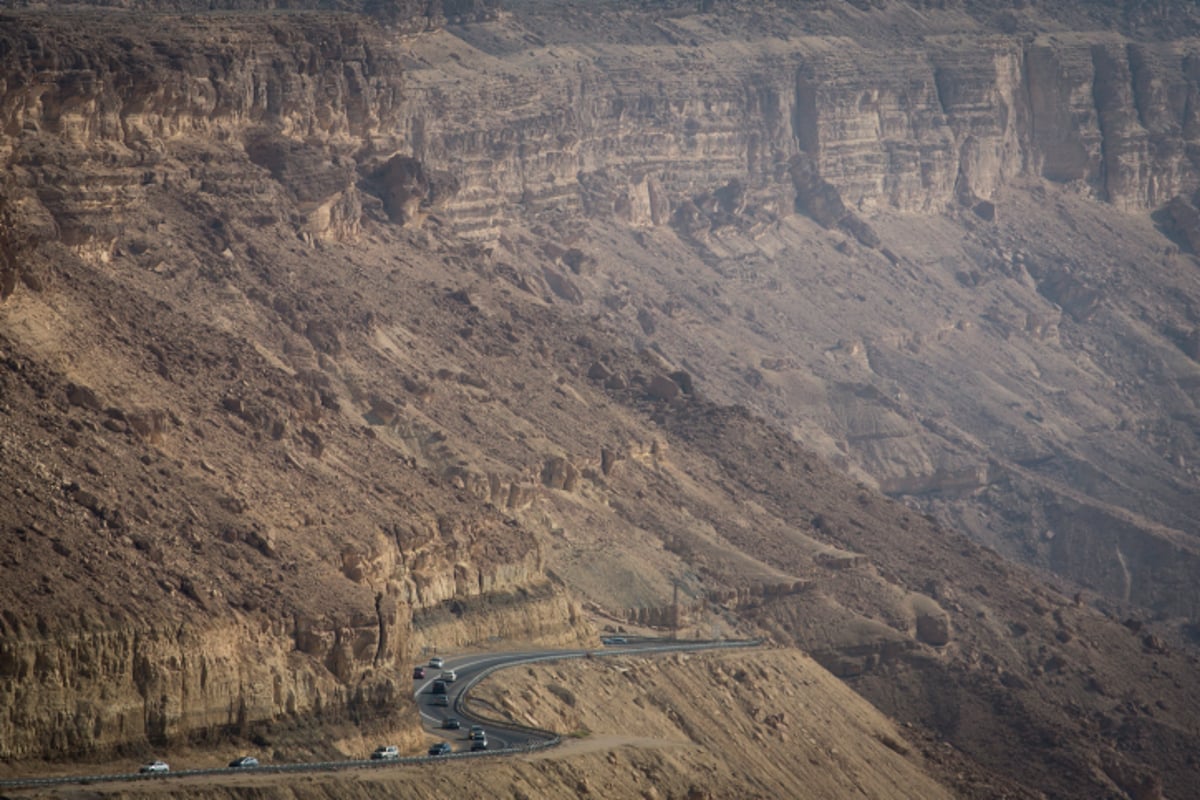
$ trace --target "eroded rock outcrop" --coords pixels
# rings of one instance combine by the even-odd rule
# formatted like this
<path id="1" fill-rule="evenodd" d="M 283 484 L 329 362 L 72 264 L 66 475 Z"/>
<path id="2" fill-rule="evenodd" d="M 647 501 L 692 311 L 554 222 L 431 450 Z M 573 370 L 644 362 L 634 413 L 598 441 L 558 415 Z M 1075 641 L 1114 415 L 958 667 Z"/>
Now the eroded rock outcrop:
<path id="1" fill-rule="evenodd" d="M 22 146 L 26 136 L 11 138 L 9 161 L 20 184 L 32 170 L 61 163 L 60 175 L 37 193 L 71 242 L 112 239 L 114 222 L 91 211 L 181 180 L 216 188 L 223 179 L 211 167 L 198 171 L 158 144 L 165 137 L 245 138 L 247 156 L 279 182 L 319 234 L 331 227 L 345 237 L 362 211 L 354 194 L 352 149 L 365 143 L 402 152 L 370 175 L 390 219 L 405 224 L 423 207 L 439 203 L 462 231 L 491 237 L 518 206 L 609 212 L 638 224 L 662 224 L 695 203 L 693 186 L 708 187 L 721 214 L 780 209 L 789 195 L 825 225 L 877 207 L 926 212 L 959 201 L 975 207 L 1023 172 L 1080 184 L 1123 209 L 1153 209 L 1200 186 L 1192 143 L 1200 136 L 1188 98 L 1200 93 L 1192 63 L 1200 56 L 1184 47 L 1044 37 L 1026 46 L 1010 38 L 984 38 L 959 46 L 943 43 L 883 60 L 848 41 L 836 52 L 799 43 L 726 66 L 717 80 L 695 85 L 678 51 L 666 47 L 647 54 L 665 80 L 649 93 L 636 73 L 608 69 L 606 55 L 567 51 L 572 71 L 548 70 L 540 86 L 516 90 L 541 99 L 535 114 L 520 106 L 495 114 L 485 131 L 447 111 L 452 107 L 490 108 L 496 96 L 513 92 L 486 75 L 453 90 L 416 81 L 402 93 L 399 54 L 348 20 L 328 34 L 301 23 L 273 33 L 286 54 L 274 63 L 251 50 L 250 36 L 234 31 L 208 69 L 184 40 L 157 53 L 134 41 L 120 58 L 100 44 L 66 60 L 49 29 L 40 32 L 47 57 L 35 62 L 27 41 L 12 41 L 7 59 L 12 80 L 0 103 L 14 130 L 54 133 L 55 148 Z M 63 148 L 94 147 L 105 141 L 113 174 L 107 201 L 74 182 L 68 165 L 90 157 Z M 128 86 L 120 75 L 126 58 L 140 59 L 153 79 Z M 340 64 L 334 85 L 323 86 L 322 68 L 329 58 Z M 209 75 L 197 84 L 183 81 L 170 65 Z M 780 174 L 800 157 L 804 180 Z M 737 203 L 721 192 L 738 185 Z M 34 79 L 51 91 L 29 92 Z M 850 232 L 870 238 L 860 221 Z"/>
<path id="2" fill-rule="evenodd" d="M 401 697 L 406 686 L 391 676 L 362 680 L 377 656 L 371 631 L 379 631 L 371 614 L 328 630 L 307 622 L 292 639 L 283 621 L 264 631 L 248 617 L 219 625 L 185 624 L 169 628 L 139 625 L 54 629 L 41 635 L 5 624 L 0 648 L 0 690 L 7 700 L 1 728 L 7 758 L 53 758 L 65 752 L 102 752 L 134 742 L 150 742 L 160 747 L 193 736 L 244 734 L 273 720 L 305 718 L 323 714 L 346 715 L 357 705 L 361 713 L 380 718 Z M 390 659 L 409 638 L 406 630 L 395 630 Z"/>
<path id="3" fill-rule="evenodd" d="M 1165 46 L 1044 38 L 1026 46 L 1007 38 L 982 38 L 962 47 L 941 44 L 885 62 L 847 42 L 839 53 L 798 47 L 744 64 L 721 82 L 693 86 L 669 49 L 652 54 L 670 79 L 652 96 L 630 74 L 595 72 L 596 63 L 577 55 L 582 76 L 576 84 L 556 76 L 540 90 L 546 102 L 559 109 L 559 122 L 552 130 L 545 119 L 508 115 L 482 140 L 435 123 L 445 134 L 416 148 L 420 158 L 434 164 L 458 163 L 469 203 L 458 203 L 451 212 L 467 229 L 492 230 L 483 219 L 518 201 L 581 203 L 590 210 L 629 215 L 641 223 L 661 221 L 663 196 L 684 216 L 694 203 L 688 188 L 699 180 L 713 188 L 742 180 L 754 202 L 773 204 L 781 191 L 779 165 L 803 155 L 806 177 L 795 186 L 801 205 L 826 225 L 836 224 L 851 209 L 889 208 L 925 212 L 958 201 L 975 207 L 1016 175 L 1034 173 L 1059 182 L 1080 181 L 1103 199 L 1127 209 L 1151 209 L 1198 185 L 1189 143 L 1197 135 L 1186 98 L 1199 90 L 1190 65 L 1196 56 Z M 527 149 L 503 145 L 518 135 L 532 144 L 553 180 L 531 184 Z M 740 96 L 730 91 L 738 81 L 754 87 Z M 592 97 L 592 104 L 581 108 L 567 98 Z M 619 187 L 649 187 L 632 193 Z"/>
<path id="4" fill-rule="evenodd" d="M 297 18 L 296 24 L 265 29 L 270 46 L 262 50 L 258 31 L 232 26 L 216 50 L 201 44 L 208 31 L 183 27 L 156 44 L 121 36 L 119 19 L 100 17 L 91 32 L 65 31 L 32 17 L 21 22 L 22 36 L 11 26 L 4 26 L 6 86 L 0 96 L 0 112 L 10 123 L 0 151 L 9 167 L 9 185 L 57 226 L 57 239 L 100 260 L 110 257 L 126 221 L 135 218 L 165 194 L 180 190 L 245 196 L 247 189 L 260 195 L 254 214 L 260 219 L 288 218 L 293 203 L 319 236 L 331 228 L 339 238 L 353 231 L 359 214 L 346 147 L 369 137 L 393 113 L 399 67 L 365 27 L 349 18 L 329 26 Z M 281 185 L 288 199 L 263 202 L 251 162 Z M 229 160 L 230 149 L 216 143 L 245 139 L 248 161 Z M 231 243 L 214 228 L 211 245 L 219 252 Z M 96 173 L 76 168 L 82 162 L 93 162 Z"/>

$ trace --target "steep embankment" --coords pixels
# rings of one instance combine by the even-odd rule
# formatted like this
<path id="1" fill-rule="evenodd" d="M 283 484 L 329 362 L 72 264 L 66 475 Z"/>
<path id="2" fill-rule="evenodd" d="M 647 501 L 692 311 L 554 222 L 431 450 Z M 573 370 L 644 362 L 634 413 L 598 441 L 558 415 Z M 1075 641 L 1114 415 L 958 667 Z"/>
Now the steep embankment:
<path id="1" fill-rule="evenodd" d="M 662 796 L 697 797 L 764 796 L 835 798 L 857 795 L 876 797 L 953 797 L 929 775 L 940 779 L 945 755 L 915 742 L 810 659 L 792 651 L 750 650 L 716 655 L 610 658 L 515 670 L 483 685 L 471 708 L 486 716 L 503 715 L 519 723 L 545 726 L 571 739 L 560 750 L 538 757 L 534 763 L 550 760 L 581 775 L 577 788 L 613 796 L 638 796 L 653 787 Z M 591 751 L 610 752 L 608 770 L 584 772 L 576 763 Z M 732 740 L 751 744 L 739 748 L 737 772 L 730 776 L 726 753 Z M 642 772 L 641 780 L 628 781 L 631 767 Z M 959 776 L 966 783 L 979 776 Z"/>

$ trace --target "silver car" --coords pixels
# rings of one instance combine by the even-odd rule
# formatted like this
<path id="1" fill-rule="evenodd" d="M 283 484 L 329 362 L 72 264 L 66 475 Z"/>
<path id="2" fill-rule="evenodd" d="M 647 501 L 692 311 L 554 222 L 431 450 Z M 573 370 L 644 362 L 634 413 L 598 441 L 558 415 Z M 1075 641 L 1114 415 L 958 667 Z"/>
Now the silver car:
<path id="1" fill-rule="evenodd" d="M 391 745 L 379 746 L 369 757 L 374 760 L 391 760 L 399 758 L 399 751 L 397 746 Z"/>

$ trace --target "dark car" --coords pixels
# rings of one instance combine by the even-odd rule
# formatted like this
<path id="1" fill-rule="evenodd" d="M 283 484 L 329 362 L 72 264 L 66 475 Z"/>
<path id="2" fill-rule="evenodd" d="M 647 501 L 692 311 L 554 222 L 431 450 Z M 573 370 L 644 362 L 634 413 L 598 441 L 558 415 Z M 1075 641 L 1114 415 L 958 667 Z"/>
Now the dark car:
<path id="1" fill-rule="evenodd" d="M 488 749 L 488 743 L 485 737 L 484 739 L 476 739 L 472 742 L 471 751 L 482 751 Z"/>
<path id="2" fill-rule="evenodd" d="M 486 739 L 486 733 L 483 727 L 479 725 L 472 725 L 469 730 L 469 738 L 473 740 Z"/>
<path id="3" fill-rule="evenodd" d="M 426 669 L 422 666 L 418 666 L 414 668 L 413 675 L 413 679 L 422 679 L 426 677 Z"/>
<path id="4" fill-rule="evenodd" d="M 444 729 L 453 730 L 457 730 L 461 728 L 461 723 L 456 717 L 448 717 L 443 722 L 441 727 Z"/>
<path id="5" fill-rule="evenodd" d="M 251 768 L 259 766 L 259 761 L 254 756 L 243 756 L 231 761 L 228 765 L 229 768 Z"/>
<path id="6" fill-rule="evenodd" d="M 446 742 L 439 742 L 429 748 L 428 753 L 431 756 L 447 755 L 453 752 L 451 745 Z"/>
<path id="7" fill-rule="evenodd" d="M 433 694 L 446 694 L 448 689 L 447 683 L 441 679 L 433 681 L 430 691 Z"/>

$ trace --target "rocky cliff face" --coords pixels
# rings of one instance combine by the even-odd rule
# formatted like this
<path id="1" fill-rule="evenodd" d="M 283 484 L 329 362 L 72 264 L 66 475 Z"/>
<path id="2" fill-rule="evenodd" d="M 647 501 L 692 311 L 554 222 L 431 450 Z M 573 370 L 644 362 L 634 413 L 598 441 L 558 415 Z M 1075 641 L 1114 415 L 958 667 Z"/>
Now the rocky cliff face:
<path id="1" fill-rule="evenodd" d="M 805 40 L 764 42 L 751 57 L 724 62 L 699 83 L 690 62 L 724 48 L 701 16 L 679 19 L 639 56 L 661 79 L 649 87 L 638 70 L 613 68 L 620 55 L 603 47 L 529 48 L 536 84 L 504 63 L 520 31 L 503 28 L 438 34 L 408 43 L 416 63 L 351 21 L 277 25 L 268 31 L 279 51 L 263 48 L 256 31 L 230 29 L 205 53 L 210 26 L 200 23 L 170 44 L 128 40 L 116 51 L 101 45 L 102 37 L 66 45 L 48 25 L 33 41 L 10 38 L 5 106 L 10 163 L 19 168 L 30 158 L 40 165 L 50 154 L 14 151 L 35 132 L 51 133 L 60 147 L 109 147 L 114 167 L 141 169 L 143 186 L 184 179 L 161 151 L 161 142 L 189 135 L 234 143 L 264 169 L 327 229 L 330 207 L 372 164 L 370 156 L 398 151 L 451 180 L 440 193 L 423 183 L 417 199 L 442 200 L 442 211 L 460 230 L 491 238 L 521 210 L 589 210 L 616 214 L 640 224 L 664 224 L 688 202 L 732 184 L 780 211 L 795 198 L 795 162 L 832 187 L 848 210 L 926 212 L 990 199 L 1016 176 L 1037 175 L 1079 188 L 1126 211 L 1150 210 L 1196 190 L 1200 52 L 1184 44 L 1135 43 L 1097 35 L 1047 35 L 1028 43 L 1009 37 L 939 37 L 881 59 L 856 41 Z M 86 205 L 103 208 L 105 197 L 70 199 L 69 179 L 44 190 L 57 215 L 86 227 Z M 482 132 L 460 108 L 496 108 L 494 124 Z M 141 79 L 126 72 L 131 63 L 145 64 Z M 335 76 L 326 69 L 332 58 L 344 66 Z M 404 177 L 387 174 L 379 191 Z M 458 72 L 471 81 L 445 83 Z"/>
<path id="2" fill-rule="evenodd" d="M 451 512 L 455 503 L 410 506 L 398 523 L 392 498 L 412 475 L 345 494 L 360 501 L 322 511 L 307 506 L 327 478 L 311 472 L 296 497 L 263 479 L 267 461 L 283 459 L 302 472 L 343 469 L 335 426 L 354 439 L 357 425 L 337 422 L 341 403 L 385 407 L 321 376 L 318 362 L 343 352 L 340 327 L 278 287 L 258 299 L 292 317 L 286 367 L 207 327 L 228 310 L 183 321 L 142 279 L 201 273 L 232 282 L 256 254 L 214 197 L 237 198 L 258 227 L 280 220 L 310 244 L 357 237 L 365 203 L 357 154 L 396 122 L 404 71 L 368 23 L 345 16 L 215 28 L 206 21 L 179 24 L 168 38 L 125 37 L 123 21 L 98 16 L 92 29 L 63 28 L 36 16 L 4 29 L 4 217 L 3 292 L 7 322 L 37 335 L 55 367 L 43 372 L 31 352 L 7 360 L 6 409 L 46 397 L 60 418 L 35 434 L 14 425 L 3 439 L 10 508 L 29 497 L 39 510 L 17 517 L 8 566 L 37 565 L 41 582 L 73 585 L 43 611 L 24 583 L 10 582 L 0 659 L 7 704 L 0 737 L 10 758 L 107 751 L 141 741 L 163 744 L 214 736 L 263 734 L 264 726 L 302 720 L 357 721 L 406 729 L 414 722 L 407 696 L 409 663 L 428 642 L 465 646 L 498 633 L 573 642 L 577 635 L 569 601 L 546 586 L 536 544 L 499 522 Z M 157 331 L 114 361 L 97 339 L 78 338 L 43 301 L 66 290 L 116 328 L 140 319 Z M 439 473 L 456 471 L 427 423 L 398 445 L 401 473 L 419 464 Z M 537 484 L 513 473 L 494 474 L 482 483 L 519 503 Z M 101 266 L 106 277 L 69 287 L 71 264 Z M 133 469 L 153 490 L 137 499 L 121 488 Z M 104 268 L 128 256 L 140 259 L 142 275 Z M 189 245 L 175 238 L 179 219 L 199 220 Z M 534 593 L 523 604 L 504 599 L 516 591 Z M 178 324 L 191 331 L 176 341 L 166 331 Z M 439 608 L 464 607 L 441 621 Z M 17 468 L 29 456 L 37 469 Z"/>
<path id="3" fill-rule="evenodd" d="M 256 620 L 217 626 L 180 623 L 179 627 L 95 625 L 37 635 L 20 627 L 6 631 L 3 670 L 8 700 L 3 734 L 8 758 L 55 758 L 64 753 L 102 753 L 144 742 L 160 748 L 192 739 L 264 733 L 269 720 L 371 721 L 399 728 L 407 724 L 402 715 L 388 710 L 404 705 L 408 682 L 387 665 L 401 661 L 408 636 L 394 615 L 381 621 L 364 615 L 333 629 L 319 627 L 309 620 L 279 621 L 264 630 Z M 380 629 L 389 630 L 389 641 L 380 641 Z M 370 674 L 377 665 L 383 674 Z"/>
<path id="4" fill-rule="evenodd" d="M 402 136 L 419 160 L 441 168 L 457 163 L 464 190 L 445 212 L 478 235 L 496 235 L 500 221 L 518 207 L 606 210 L 642 224 L 662 224 L 686 201 L 736 181 L 747 192 L 780 201 L 796 194 L 788 184 L 789 164 L 803 161 L 855 211 L 927 212 L 994 198 L 998 189 L 1019 175 L 1036 175 L 1067 184 L 1129 211 L 1154 209 L 1197 188 L 1195 98 L 1199 92 L 1193 66 L 1199 54 L 1185 47 L 1048 36 L 1027 44 L 1011 38 L 937 38 L 918 48 L 890 52 L 886 61 L 854 41 L 767 42 L 748 58 L 707 65 L 700 82 L 691 61 L 704 58 L 702 21 L 678 21 L 675 39 L 690 36 L 699 51 L 671 45 L 671 39 L 641 52 L 659 79 L 648 87 L 641 72 L 610 68 L 618 56 L 601 46 L 529 55 L 542 61 L 543 81 L 524 90 L 530 101 L 504 113 L 486 134 L 439 113 L 440 102 L 418 102 Z M 453 105 L 492 104 L 512 81 L 501 76 L 479 78 Z M 501 46 L 481 39 L 471 42 L 485 50 Z M 415 73 L 411 88 L 419 93 L 422 73 Z"/>
<path id="5" fill-rule="evenodd" d="M 1096 384 L 1085 369 L 1066 382 L 1093 385 L 1087 402 L 1112 407 L 1106 383 L 1147 379 L 1137 361 L 1163 359 L 1174 391 L 1188 396 L 1196 359 L 1173 364 L 1196 324 L 1187 313 L 1159 320 L 1151 355 L 1135 355 L 1103 333 L 1096 339 L 1098 315 L 1120 295 L 1114 262 L 1135 263 L 1144 249 L 1170 248 L 1139 237 L 1123 250 L 1070 255 L 1058 244 L 1080 236 L 1077 211 L 1058 201 L 1056 230 L 1033 204 L 1028 214 L 1012 192 L 1032 179 L 1124 214 L 1141 215 L 1194 194 L 1200 184 L 1196 152 L 1196 41 L 1132 41 L 1109 32 L 1003 36 L 941 32 L 917 44 L 890 43 L 884 58 L 861 40 L 806 37 L 755 39 L 752 53 L 720 37 L 724 18 L 695 15 L 665 20 L 639 44 L 635 69 L 625 48 L 575 41 L 552 48 L 529 47 L 514 29 L 465 30 L 418 51 L 425 62 L 409 73 L 412 104 L 399 131 L 403 145 L 426 168 L 454 171 L 459 191 L 438 198 L 438 213 L 465 235 L 491 241 L 528 214 L 568 238 L 574 215 L 600 215 L 649 231 L 670 228 L 691 240 L 724 280 L 736 276 L 793 328 L 761 335 L 759 363 L 736 369 L 719 345 L 704 353 L 682 330 L 677 345 L 704 371 L 758 387 L 753 403 L 831 443 L 828 455 L 847 458 L 889 494 L 934 497 L 932 507 L 1010 479 L 1048 452 L 1073 450 L 1077 435 L 1062 428 L 1050 435 L 1039 411 L 985 410 L 1012 380 L 1013 369 L 983 354 L 1015 345 L 1052 371 L 1050 351 L 1113 347 L 1130 352 Z M 883 256 L 869 268 L 939 281 L 947 272 L 958 286 L 919 315 L 864 325 L 826 311 L 849 295 L 834 290 L 802 314 L 787 305 L 786 286 L 809 282 L 832 261 L 854 261 L 858 246 Z M 1107 587 L 1114 549 L 1092 540 L 1095 558 L 1050 556 L 1036 532 L 1013 519 L 981 535 L 1009 551 L 1037 549 L 1037 561 L 1086 584 Z M 952 255 L 919 245 L 903 251 L 907 216 L 965 212 L 968 229 L 984 224 Z M 1169 489 L 1157 503 L 1138 503 L 1142 544 L 1121 551 L 1160 551 L 1158 524 L 1185 531 L 1196 523 L 1182 496 Z M 1151 592 L 1128 596 L 1157 607 L 1167 595 L 1188 597 L 1170 610 L 1187 613 L 1195 597 L 1160 559 L 1134 557 Z M 1106 444 L 1097 431 L 1076 461 L 1115 463 L 1126 446 L 1145 452 L 1147 469 L 1161 469 L 1153 437 L 1115 430 Z M 623 324 L 602 282 L 584 275 L 557 295 Z M 812 250 L 804 233 L 778 223 L 795 209 L 849 240 L 834 255 Z M 601 263 L 596 271 L 654 296 L 648 266 L 626 252 L 626 263 Z M 975 349 L 995 369 L 975 388 L 937 378 Z M 721 317 L 735 302 L 671 299 L 659 303 L 664 317 Z M 1195 437 L 1185 432 L 1171 446 L 1184 484 L 1194 485 Z M 1144 316 L 1182 290 L 1165 272 L 1144 308 L 1121 308 L 1117 316 Z M 668 330 L 643 303 L 631 339 L 666 341 Z M 860 278 L 859 299 L 884 296 L 904 278 Z M 443 109 L 497 108 L 486 131 Z M 746 324 L 722 322 L 734 336 L 763 330 L 751 302 Z M 519 50 L 539 79 L 526 85 L 507 56 Z M 1173 401 L 1150 412 L 1144 425 L 1170 427 Z M 814 404 L 801 373 L 835 384 Z M 832 377 L 829 359 L 844 360 L 855 377 Z M 980 529 L 966 514 L 953 513 L 954 524 Z M 1088 493 L 1103 506 L 1114 498 L 1108 490 Z M 822 355 L 796 358 L 813 341 Z M 946 402 L 904 399 L 942 395 Z M 449 89 L 445 74 L 464 79 Z M 745 400 L 735 388 L 721 397 Z M 771 269 L 789 258 L 793 269 Z M 1191 563 L 1190 542 L 1180 556 Z"/>
<path id="6" fill-rule="evenodd" d="M 342 495 L 360 497 L 355 513 L 322 504 L 291 518 L 298 497 L 318 498 L 322 482 L 308 427 L 270 440 L 268 457 L 290 458 L 298 471 L 297 496 L 260 484 L 243 470 L 257 459 L 243 452 L 244 422 L 230 414 L 232 440 L 198 410 L 191 434 L 169 418 L 189 404 L 169 389 L 158 399 L 168 408 L 157 430 L 138 424 L 145 415 L 127 414 L 76 383 L 68 386 L 29 363 L 7 355 L 2 395 L 6 417 L 43 392 L 42 406 L 64 411 L 62 425 L 45 419 L 31 431 L 14 422 L 2 437 L 6 508 L 26 510 L 10 521 L 3 566 L 9 572 L 0 624 L 0 692 L 6 698 L 0 733 L 8 758 L 55 758 L 65 753 L 100 754 L 145 743 L 159 747 L 235 735 L 266 740 L 281 728 L 354 723 L 405 731 L 411 729 L 409 665 L 432 642 L 444 648 L 488 642 L 496 635 L 573 642 L 583 624 L 561 591 L 546 585 L 536 545 L 518 530 L 474 516 L 456 522 L 444 501 L 439 515 L 420 510 L 414 493 L 399 525 L 393 501 L 343 485 Z M 297 419 L 281 409 L 265 426 L 287 429 Z M 19 298 L 7 307 L 9 318 L 32 322 Z M 138 498 L 121 487 L 143 480 L 148 488 Z M 210 427 L 204 445 L 194 438 L 200 425 Z M 324 434 L 330 446 L 339 439 L 326 422 Z"/>
<path id="7" fill-rule="evenodd" d="M 73 10 L 86 6 L 114 9 L 125 9 L 155 13 L 206 14 L 212 12 L 277 12 L 290 14 L 309 12 L 340 12 L 369 15 L 403 33 L 418 33 L 439 28 L 448 22 L 459 23 L 495 19 L 499 13 L 500 0 L 220 0 L 216 2 L 192 0 L 98 0 L 77 4 L 59 3 L 55 0 L 40 3 L 23 0 L 4 0 L 0 7 L 21 9 L 30 7 Z"/>
<path id="8" fill-rule="evenodd" d="M 9 28 L 3 113 L 8 121 L 3 149 L 10 168 L 8 187 L 11 208 L 15 212 L 29 205 L 33 194 L 54 222 L 43 222 L 36 209 L 21 211 L 34 224 L 53 225 L 60 241 L 107 258 L 119 232 L 156 191 L 213 192 L 235 182 L 244 196 L 256 192 L 236 163 L 215 155 L 234 142 L 290 191 L 289 199 L 317 232 L 345 233 L 358 223 L 353 165 L 345 156 L 390 120 L 396 98 L 399 69 L 391 54 L 379 53 L 358 22 L 348 20 L 251 30 L 230 28 L 213 47 L 211 25 L 201 21 L 184 26 L 168 41 L 123 38 L 118 20 L 99 19 L 91 39 L 31 20 L 29 37 L 19 37 Z M 105 178 L 99 182 L 72 169 L 72 164 L 95 158 L 107 163 Z M 335 74 L 322 71 L 335 54 L 341 66 Z M 321 146 L 304 145 L 317 136 Z"/>
<path id="9" fill-rule="evenodd" d="M 958 13 L 922 23 L 905 3 L 808 15 L 798 6 L 760 15 L 745 6 L 646 15 L 598 2 L 570 19 L 523 2 L 491 23 L 440 30 L 438 19 L 492 8 L 424 4 L 390 26 L 348 13 L 173 16 L 163 30 L 138 28 L 124 15 L 9 13 L 0 27 L 0 162 L 1 411 L 0 506 L 10 509 L 0 646 L 0 740 L 8 757 L 51 756 L 231 734 L 269 739 L 272 726 L 362 720 L 416 736 L 406 671 L 418 652 L 506 640 L 577 641 L 589 633 L 581 601 L 622 620 L 723 629 L 751 624 L 811 650 L 840 675 L 877 680 L 875 700 L 967 742 L 972 726 L 942 714 L 923 683 L 891 699 L 882 681 L 963 680 L 963 696 L 981 707 L 1008 688 L 1048 698 L 1036 724 L 1057 732 L 1078 723 L 1070 709 L 1125 692 L 1120 670 L 1095 666 L 1084 643 L 1126 632 L 1053 592 L 1025 591 L 991 555 L 876 497 L 877 489 L 1088 589 L 1109 614 L 1195 615 L 1196 296 L 1190 256 L 1168 245 L 1146 213 L 1169 201 L 1180 220 L 1196 192 L 1200 45 L 1091 32 L 1004 33 Z M 1173 743 L 1155 763 L 1183 786 L 1187 692 L 1163 687 L 1162 720 L 1138 719 L 1140 705 L 1087 729 L 1110 752 L 1132 752 L 1133 728 Z M 1140 671 L 1166 651 L 1127 637 L 1114 647 Z M 1111 787 L 1082 749 L 1062 756 L 1100 792 Z M 829 476 L 821 456 L 861 484 Z M 1079 688 L 1101 673 L 1109 688 Z"/>

